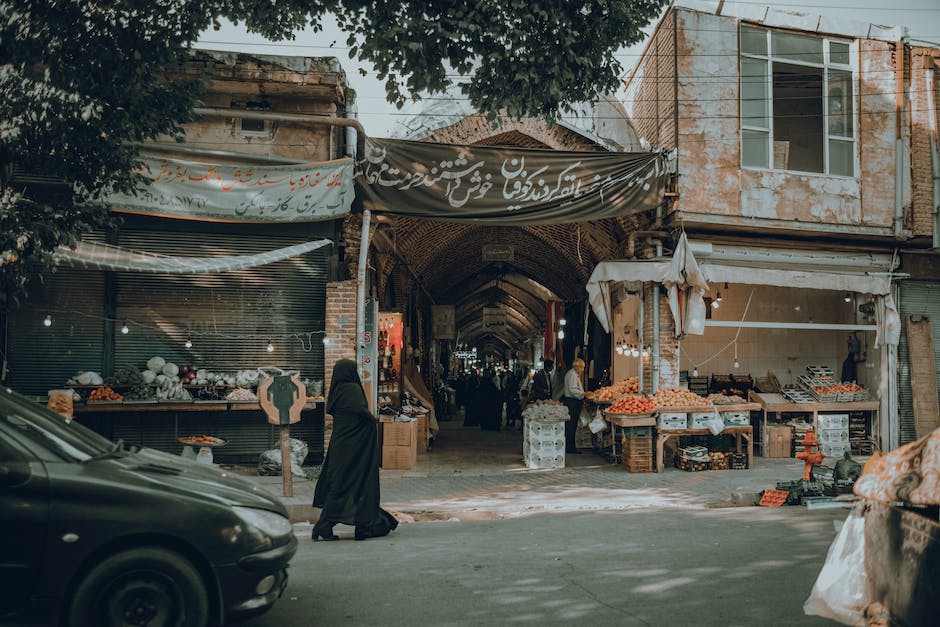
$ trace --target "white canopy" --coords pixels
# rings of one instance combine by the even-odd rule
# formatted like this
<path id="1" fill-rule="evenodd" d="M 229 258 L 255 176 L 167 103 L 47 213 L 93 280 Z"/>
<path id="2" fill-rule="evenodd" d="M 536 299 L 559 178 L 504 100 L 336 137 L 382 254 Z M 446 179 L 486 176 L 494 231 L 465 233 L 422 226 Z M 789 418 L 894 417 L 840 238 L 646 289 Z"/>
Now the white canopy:
<path id="1" fill-rule="evenodd" d="M 891 294 L 890 261 L 869 256 L 871 268 L 882 272 L 872 273 L 850 267 L 857 259 L 845 256 L 845 265 L 839 265 L 840 257 L 837 253 L 820 254 L 809 252 L 790 251 L 775 255 L 764 249 L 737 249 L 733 247 L 712 251 L 711 246 L 705 245 L 710 254 L 699 262 L 693 253 L 698 244 L 690 243 L 683 232 L 671 260 L 601 262 L 597 265 L 586 286 L 591 306 L 605 331 L 610 332 L 612 324 L 611 284 L 622 282 L 630 286 L 638 286 L 645 282 L 660 282 L 667 288 L 671 313 L 676 323 L 677 335 L 704 333 L 705 321 L 704 295 L 710 283 L 731 283 L 828 290 L 875 295 L 878 326 L 876 343 L 898 344 L 900 331 L 900 318 Z"/>

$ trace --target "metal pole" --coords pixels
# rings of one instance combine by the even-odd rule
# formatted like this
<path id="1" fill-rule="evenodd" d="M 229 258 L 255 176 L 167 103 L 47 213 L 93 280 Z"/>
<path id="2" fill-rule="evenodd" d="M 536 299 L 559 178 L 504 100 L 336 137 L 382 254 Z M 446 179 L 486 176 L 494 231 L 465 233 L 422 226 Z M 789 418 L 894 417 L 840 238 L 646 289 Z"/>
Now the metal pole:
<path id="1" fill-rule="evenodd" d="M 367 208 L 363 214 L 357 275 L 356 332 L 356 357 L 358 369 L 361 379 L 362 375 L 365 346 L 364 341 L 365 327 L 365 310 L 366 274 L 368 259 L 368 250 L 370 246 L 370 230 L 371 212 Z"/>

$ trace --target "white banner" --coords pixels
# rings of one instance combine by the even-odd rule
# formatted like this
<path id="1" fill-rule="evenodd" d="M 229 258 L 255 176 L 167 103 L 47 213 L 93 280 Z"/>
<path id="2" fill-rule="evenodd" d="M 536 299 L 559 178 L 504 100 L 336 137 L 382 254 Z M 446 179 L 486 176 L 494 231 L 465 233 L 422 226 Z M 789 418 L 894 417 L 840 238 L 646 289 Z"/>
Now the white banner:
<path id="1" fill-rule="evenodd" d="M 352 159 L 342 159 L 328 162 L 285 165 L 252 165 L 208 164 L 165 158 L 144 158 L 144 166 L 137 171 L 151 182 L 132 195 L 115 193 L 106 198 L 113 211 L 167 217 L 208 221 L 262 223 L 319 221 L 333 219 L 347 215 L 354 197 Z"/>

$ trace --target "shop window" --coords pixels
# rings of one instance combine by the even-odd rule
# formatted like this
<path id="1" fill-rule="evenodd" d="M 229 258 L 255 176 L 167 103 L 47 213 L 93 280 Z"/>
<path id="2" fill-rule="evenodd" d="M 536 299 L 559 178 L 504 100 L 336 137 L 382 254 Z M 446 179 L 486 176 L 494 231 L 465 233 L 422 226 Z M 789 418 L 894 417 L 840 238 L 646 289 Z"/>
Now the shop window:
<path id="1" fill-rule="evenodd" d="M 843 176 L 855 176 L 854 80 L 851 63 L 850 44 L 821 38 L 768 30 L 742 25 L 740 41 L 741 119 L 742 166 Z"/>
<path id="2" fill-rule="evenodd" d="M 273 129 L 270 121 L 258 119 L 244 118 L 239 118 L 239 134 L 244 137 L 257 137 L 269 139 L 273 137 Z"/>

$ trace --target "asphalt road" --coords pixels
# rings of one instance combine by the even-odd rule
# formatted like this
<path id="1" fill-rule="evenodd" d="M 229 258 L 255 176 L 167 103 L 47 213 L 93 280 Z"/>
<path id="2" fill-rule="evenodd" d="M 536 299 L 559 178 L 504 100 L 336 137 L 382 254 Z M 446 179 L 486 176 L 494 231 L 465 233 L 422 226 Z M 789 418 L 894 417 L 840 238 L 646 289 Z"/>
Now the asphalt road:
<path id="1" fill-rule="evenodd" d="M 337 526 L 341 541 L 312 543 L 307 525 L 296 526 L 302 544 L 290 567 L 291 580 L 283 597 L 269 613 L 245 623 L 246 627 L 365 625 L 688 625 L 694 626 L 831 625 L 836 623 L 804 615 L 802 608 L 823 563 L 827 550 L 848 510 L 807 510 L 801 507 L 767 508 L 752 507 L 723 509 L 659 509 L 552 514 L 497 520 L 421 522 L 402 525 L 387 538 L 353 542 L 351 527 Z"/>

